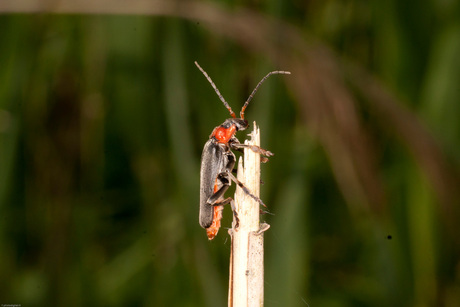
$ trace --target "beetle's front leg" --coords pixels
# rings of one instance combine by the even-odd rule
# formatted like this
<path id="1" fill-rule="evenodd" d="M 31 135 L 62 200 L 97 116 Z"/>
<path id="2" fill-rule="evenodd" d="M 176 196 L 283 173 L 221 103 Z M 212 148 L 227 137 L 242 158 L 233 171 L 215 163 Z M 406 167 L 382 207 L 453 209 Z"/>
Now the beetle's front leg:
<path id="1" fill-rule="evenodd" d="M 234 150 L 236 150 L 242 152 L 244 148 L 248 148 L 252 150 L 253 152 L 258 153 L 261 155 L 261 162 L 265 164 L 268 160 L 267 156 L 268 157 L 274 156 L 274 153 L 271 152 L 258 146 L 254 145 L 241 144 L 237 138 L 235 137 L 234 137 L 230 139 L 229 144 L 230 148 Z"/>

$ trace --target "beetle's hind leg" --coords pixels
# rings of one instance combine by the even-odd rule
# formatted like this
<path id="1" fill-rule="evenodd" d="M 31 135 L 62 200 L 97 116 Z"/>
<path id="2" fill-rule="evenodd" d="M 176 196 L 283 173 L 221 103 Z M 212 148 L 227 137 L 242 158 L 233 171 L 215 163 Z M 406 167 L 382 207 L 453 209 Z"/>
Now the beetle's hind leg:
<path id="1" fill-rule="evenodd" d="M 239 220 L 235 205 L 234 200 L 230 197 L 223 199 L 223 196 L 228 189 L 231 184 L 230 180 L 228 179 L 227 172 L 223 172 L 218 175 L 216 179 L 216 185 L 221 185 L 219 189 L 212 195 L 211 195 L 207 201 L 207 205 L 208 204 L 214 207 L 215 206 L 223 206 L 230 203 L 231 207 L 235 220 L 235 228 L 238 228 L 239 224 Z"/>
<path id="2" fill-rule="evenodd" d="M 213 206 L 223 206 L 227 204 L 230 204 L 235 220 L 235 228 L 236 230 L 239 226 L 239 220 L 238 216 L 234 202 L 233 198 L 229 197 L 228 198 L 221 200 L 210 205 Z"/>

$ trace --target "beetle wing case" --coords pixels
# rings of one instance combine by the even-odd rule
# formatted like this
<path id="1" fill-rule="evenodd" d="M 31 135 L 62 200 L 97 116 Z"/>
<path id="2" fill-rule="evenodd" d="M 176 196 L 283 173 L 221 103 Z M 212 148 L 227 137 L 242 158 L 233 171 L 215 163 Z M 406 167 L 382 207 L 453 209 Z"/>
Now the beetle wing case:
<path id="1" fill-rule="evenodd" d="M 214 187 L 217 176 L 223 169 L 223 163 L 225 159 L 223 158 L 225 149 L 220 144 L 216 143 L 213 139 L 209 139 L 206 143 L 204 147 L 201 159 L 200 180 L 200 207 L 199 220 L 200 224 L 203 228 L 207 228 L 211 226 L 213 219 L 214 212 L 213 207 L 206 202 L 214 194 Z"/>

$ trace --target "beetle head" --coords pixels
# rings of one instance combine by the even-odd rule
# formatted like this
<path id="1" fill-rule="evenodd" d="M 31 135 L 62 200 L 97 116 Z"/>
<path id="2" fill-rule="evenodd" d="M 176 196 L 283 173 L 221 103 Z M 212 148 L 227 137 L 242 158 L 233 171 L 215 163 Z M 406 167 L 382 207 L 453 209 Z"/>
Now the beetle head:
<path id="1" fill-rule="evenodd" d="M 239 118 L 230 118 L 226 120 L 225 120 L 223 124 L 221 126 L 225 128 L 231 128 L 229 127 L 233 125 L 236 127 L 237 131 L 239 131 L 247 129 L 249 125 L 247 120 Z"/>

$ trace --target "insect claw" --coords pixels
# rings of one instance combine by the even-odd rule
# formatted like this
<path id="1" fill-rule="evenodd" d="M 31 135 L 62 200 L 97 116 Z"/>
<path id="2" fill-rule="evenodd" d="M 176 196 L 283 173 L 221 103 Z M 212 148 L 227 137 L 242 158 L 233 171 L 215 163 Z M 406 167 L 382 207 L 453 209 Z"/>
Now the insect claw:
<path id="1" fill-rule="evenodd" d="M 254 234 L 258 236 L 262 234 L 270 228 L 270 225 L 266 223 L 261 223 L 263 224 L 260 224 L 259 230 L 257 232 L 253 232 Z"/>
<path id="2" fill-rule="evenodd" d="M 265 210 L 260 209 L 260 214 L 265 214 L 274 215 L 274 214 L 268 211 L 263 211 Z"/>

